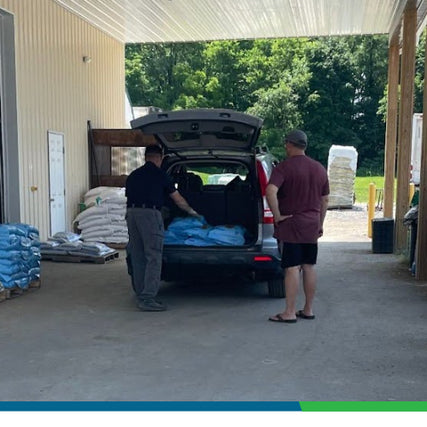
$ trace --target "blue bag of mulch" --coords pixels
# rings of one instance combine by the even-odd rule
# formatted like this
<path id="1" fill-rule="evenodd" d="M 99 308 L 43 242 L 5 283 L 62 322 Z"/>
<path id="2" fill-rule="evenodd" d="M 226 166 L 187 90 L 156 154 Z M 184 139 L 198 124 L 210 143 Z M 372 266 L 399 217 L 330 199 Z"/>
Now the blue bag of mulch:
<path id="1" fill-rule="evenodd" d="M 20 261 L 21 259 L 21 252 L 17 250 L 0 250 L 0 259 L 6 260 L 11 260 Z"/>
<path id="2" fill-rule="evenodd" d="M 23 277 L 18 279 L 13 280 L 14 286 L 21 288 L 19 289 L 27 289 L 29 285 L 30 281 L 30 279 L 27 274 Z M 11 287 L 13 287 L 12 285 Z"/>
<path id="3" fill-rule="evenodd" d="M 0 274 L 9 275 L 7 276 L 12 275 L 21 272 L 22 268 L 21 263 L 15 262 L 10 262 L 8 263 L 0 263 Z"/>
<path id="4" fill-rule="evenodd" d="M 204 239 L 208 239 L 208 232 L 213 228 L 209 226 L 205 228 L 198 227 L 194 227 L 187 230 L 187 234 L 191 239 L 191 237 L 195 238 Z"/>
<path id="5" fill-rule="evenodd" d="M 0 227 L 0 239 L 3 239 L 3 236 L 17 235 L 18 236 L 26 237 L 26 231 L 20 228 L 15 224 L 1 224 Z"/>
<path id="6" fill-rule="evenodd" d="M 8 274 L 0 273 L 0 280 L 3 284 L 5 288 L 11 288 L 15 286 L 17 286 L 21 287 L 22 283 L 19 284 L 15 282 L 21 281 L 25 279 L 29 280 L 27 274 L 21 271 L 20 272 L 12 274 Z M 22 285 L 25 286 L 25 283 Z"/>
<path id="7" fill-rule="evenodd" d="M 40 247 L 41 243 L 39 239 L 34 239 L 36 238 L 31 237 L 31 234 L 29 237 L 31 241 L 31 246 L 36 247 Z"/>
<path id="8" fill-rule="evenodd" d="M 209 232 L 208 237 L 218 245 L 228 245 L 239 246 L 244 245 L 245 241 L 245 236 L 244 238 L 245 230 L 243 227 L 235 225 L 237 226 L 217 226 L 212 228 Z"/>
<path id="9" fill-rule="evenodd" d="M 198 247 L 207 246 L 211 246 L 215 245 L 215 242 L 207 238 L 191 237 L 189 237 L 189 238 L 185 240 L 184 244 L 190 246 L 200 246 Z"/>
<path id="10" fill-rule="evenodd" d="M 165 231 L 164 240 L 164 244 L 167 245 L 180 245 L 185 243 L 185 237 L 179 236 L 174 232 L 168 229 L 168 230 Z"/>
<path id="11" fill-rule="evenodd" d="M 173 231 L 176 235 L 182 234 L 186 234 L 188 229 L 197 228 L 201 228 L 207 224 L 206 220 L 202 217 L 197 218 L 195 217 L 188 217 L 184 218 L 176 217 L 171 223 L 168 228 L 168 230 Z"/>
<path id="12" fill-rule="evenodd" d="M 7 224 L 14 227 L 15 227 L 20 231 L 20 235 L 31 238 L 35 238 L 39 239 L 39 230 L 35 227 L 31 225 L 23 223 L 10 223 L 12 224 Z"/>
<path id="13" fill-rule="evenodd" d="M 30 280 L 31 281 L 32 281 L 40 279 L 40 267 L 33 267 L 35 268 L 31 268 L 28 272 L 28 276 Z"/>
<path id="14" fill-rule="evenodd" d="M 2 236 L 4 235 L 0 235 L 0 250 L 16 250 L 20 249 L 20 240 L 21 238 L 15 235 L 9 235 L 8 238 L 3 239 Z"/>
<path id="15" fill-rule="evenodd" d="M 21 250 L 21 257 L 23 261 L 28 261 L 33 258 L 33 254 L 31 250 L 31 248 L 26 248 Z"/>
<path id="16" fill-rule="evenodd" d="M 31 252 L 33 257 L 36 258 L 40 259 L 41 257 L 41 251 L 39 246 L 32 246 L 30 249 Z"/>
<path id="17" fill-rule="evenodd" d="M 20 242 L 21 248 L 26 249 L 30 248 L 32 246 L 31 239 L 30 239 L 27 237 L 20 237 Z"/>

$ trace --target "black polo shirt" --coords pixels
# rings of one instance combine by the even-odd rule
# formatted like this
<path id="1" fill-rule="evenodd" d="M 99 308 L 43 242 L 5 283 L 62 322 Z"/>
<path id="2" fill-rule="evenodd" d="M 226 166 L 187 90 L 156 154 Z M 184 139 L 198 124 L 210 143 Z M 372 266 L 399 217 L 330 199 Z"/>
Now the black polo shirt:
<path id="1" fill-rule="evenodd" d="M 165 171 L 159 168 L 152 161 L 147 161 L 143 166 L 133 171 L 128 177 L 126 181 L 126 187 L 127 207 L 138 206 L 144 205 L 162 207 L 166 196 L 176 191 L 176 190 L 172 181 Z"/>

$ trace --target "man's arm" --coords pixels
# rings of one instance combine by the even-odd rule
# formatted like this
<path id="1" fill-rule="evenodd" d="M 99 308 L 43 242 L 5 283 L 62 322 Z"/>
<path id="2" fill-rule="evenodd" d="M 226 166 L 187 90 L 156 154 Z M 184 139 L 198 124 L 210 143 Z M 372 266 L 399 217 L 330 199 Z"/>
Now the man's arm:
<path id="1" fill-rule="evenodd" d="M 275 224 L 277 224 L 282 221 L 288 218 L 292 217 L 292 215 L 281 215 L 279 208 L 278 199 L 277 200 L 278 187 L 272 184 L 268 184 L 266 188 L 266 196 L 268 204 L 272 212 L 274 219 Z"/>
<path id="2" fill-rule="evenodd" d="M 323 196 L 322 196 L 321 200 L 320 217 L 320 225 L 319 236 L 322 236 L 323 234 L 323 227 L 324 221 L 326 214 L 329 201 L 329 196 L 327 195 Z"/>
<path id="3" fill-rule="evenodd" d="M 181 209 L 188 213 L 189 215 L 194 216 L 200 216 L 188 203 L 182 196 L 179 192 L 180 191 L 176 191 L 174 192 L 169 194 L 169 195 L 177 206 Z"/>

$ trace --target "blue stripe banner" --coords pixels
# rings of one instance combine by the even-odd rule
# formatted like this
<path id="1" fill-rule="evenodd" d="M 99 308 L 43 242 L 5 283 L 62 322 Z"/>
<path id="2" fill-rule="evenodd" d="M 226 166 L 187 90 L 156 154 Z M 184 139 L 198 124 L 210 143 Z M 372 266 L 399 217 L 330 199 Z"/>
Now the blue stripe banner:
<path id="1" fill-rule="evenodd" d="M 7 402 L 0 402 L 0 411 L 106 411 L 301 411 L 301 407 L 299 402 L 250 402 L 246 401 L 238 402 L 162 402 L 157 401 L 151 402 L 132 402 L 126 401 L 122 402 L 114 401 L 109 402 L 91 401 L 65 401 L 39 402 L 9 401 Z"/>

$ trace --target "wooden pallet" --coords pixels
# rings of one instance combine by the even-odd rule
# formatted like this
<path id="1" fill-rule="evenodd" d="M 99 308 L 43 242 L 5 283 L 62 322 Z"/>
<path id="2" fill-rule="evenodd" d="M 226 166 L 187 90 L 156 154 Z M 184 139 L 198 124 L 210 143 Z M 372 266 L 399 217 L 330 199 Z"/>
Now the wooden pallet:
<path id="1" fill-rule="evenodd" d="M 0 302 L 17 297 L 23 295 L 27 294 L 29 292 L 40 288 L 41 286 L 41 282 L 40 280 L 31 281 L 27 289 L 22 289 L 18 287 L 5 289 L 1 291 L 0 292 Z"/>
<path id="2" fill-rule="evenodd" d="M 113 261 L 119 257 L 119 251 L 115 251 L 109 254 L 101 256 L 96 256 L 74 255 L 66 254 L 62 255 L 56 254 L 42 254 L 42 260 L 58 262 L 79 263 L 87 263 L 104 264 L 107 262 Z"/>
<path id="3" fill-rule="evenodd" d="M 127 243 L 103 243 L 107 246 L 113 249 L 121 250 L 126 249 L 127 245 Z"/>
<path id="4" fill-rule="evenodd" d="M 6 289 L 2 289 L 1 291 L 0 289 L 0 302 L 2 302 L 6 300 L 8 294 Z"/>

